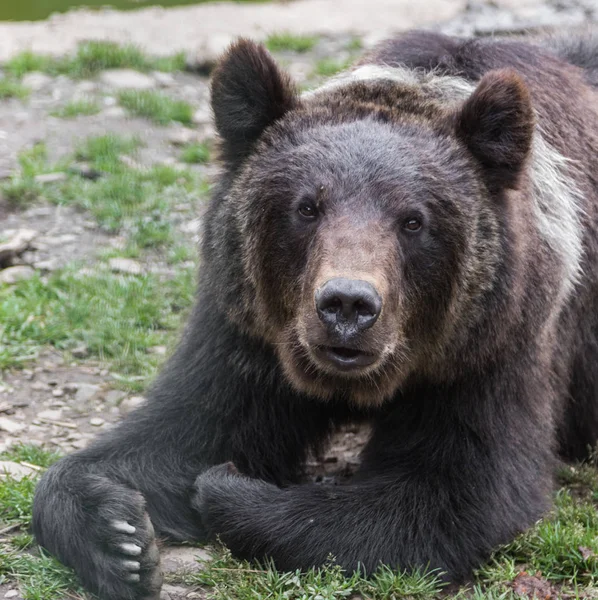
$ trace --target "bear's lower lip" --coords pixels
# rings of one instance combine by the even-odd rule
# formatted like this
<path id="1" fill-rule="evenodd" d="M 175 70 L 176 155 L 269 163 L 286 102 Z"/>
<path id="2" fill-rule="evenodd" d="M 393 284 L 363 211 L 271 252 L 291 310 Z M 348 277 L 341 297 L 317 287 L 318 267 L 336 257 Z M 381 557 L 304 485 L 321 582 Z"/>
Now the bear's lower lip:
<path id="1" fill-rule="evenodd" d="M 377 355 L 346 347 L 316 346 L 314 349 L 316 356 L 322 361 L 330 363 L 340 370 L 345 371 L 349 371 L 372 365 L 377 359 Z"/>

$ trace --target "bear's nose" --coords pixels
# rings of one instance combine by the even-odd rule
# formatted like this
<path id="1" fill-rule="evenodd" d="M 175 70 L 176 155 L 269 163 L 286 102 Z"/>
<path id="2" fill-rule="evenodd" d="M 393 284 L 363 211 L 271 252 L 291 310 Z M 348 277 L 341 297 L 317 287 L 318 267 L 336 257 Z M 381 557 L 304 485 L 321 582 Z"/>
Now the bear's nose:
<path id="1" fill-rule="evenodd" d="M 331 329 L 339 326 L 346 327 L 354 327 L 358 330 L 364 330 L 373 326 L 380 314 L 382 306 L 382 299 L 374 287 L 366 281 L 343 278 L 333 278 L 325 283 L 316 293 L 315 298 L 316 307 L 319 317 L 326 326 Z"/>

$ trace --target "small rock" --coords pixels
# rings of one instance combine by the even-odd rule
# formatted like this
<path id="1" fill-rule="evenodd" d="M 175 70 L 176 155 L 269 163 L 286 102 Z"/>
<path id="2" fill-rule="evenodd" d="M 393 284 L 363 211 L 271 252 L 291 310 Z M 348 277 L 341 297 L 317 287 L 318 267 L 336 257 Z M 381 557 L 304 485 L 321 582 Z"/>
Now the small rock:
<path id="1" fill-rule="evenodd" d="M 102 426 L 105 422 L 105 420 L 99 417 L 94 417 L 89 420 L 90 425 L 97 427 Z"/>
<path id="2" fill-rule="evenodd" d="M 152 77 L 131 69 L 111 69 L 103 72 L 100 76 L 100 81 L 106 85 L 119 90 L 128 89 L 146 90 L 156 87 L 156 81 Z"/>
<path id="3" fill-rule="evenodd" d="M 160 560 L 162 569 L 164 573 L 177 574 L 187 574 L 201 571 L 205 566 L 201 563 L 211 560 L 211 555 L 206 551 L 200 548 L 185 546 L 168 546 L 162 549 Z"/>
<path id="4" fill-rule="evenodd" d="M 104 398 L 107 404 L 114 406 L 120 404 L 126 394 L 120 390 L 110 390 L 105 394 Z"/>
<path id="5" fill-rule="evenodd" d="M 64 396 L 64 390 L 61 388 L 55 388 L 52 392 L 52 396 L 56 398 L 59 398 Z"/>
<path id="6" fill-rule="evenodd" d="M 85 403 L 92 399 L 101 389 L 99 385 L 92 384 L 86 383 L 77 383 L 77 389 L 75 397 L 76 402 L 81 403 Z"/>
<path id="7" fill-rule="evenodd" d="M 88 345 L 82 344 L 78 346 L 71 350 L 71 355 L 75 358 L 86 358 L 89 354 L 89 350 L 87 346 Z"/>
<path id="8" fill-rule="evenodd" d="M 111 258 L 109 262 L 110 269 L 115 272 L 117 272 L 134 275 L 140 275 L 143 271 L 140 263 L 132 259 L 122 258 Z"/>
<path id="9" fill-rule="evenodd" d="M 19 594 L 18 590 L 10 590 L 5 593 L 4 598 L 16 598 Z"/>
<path id="10" fill-rule="evenodd" d="M 42 271 L 46 271 L 51 272 L 57 270 L 60 266 L 58 259 L 54 258 L 49 259 L 35 262 L 35 269 Z"/>
<path id="11" fill-rule="evenodd" d="M 78 390 L 80 384 L 72 382 L 68 382 L 63 385 L 63 387 L 64 391 L 69 394 L 73 394 L 74 393 Z"/>
<path id="12" fill-rule="evenodd" d="M 87 163 L 76 163 L 69 168 L 69 171 L 74 174 L 79 175 L 80 177 L 94 181 L 101 177 L 102 173 L 92 167 Z M 96 226 L 94 222 L 94 227 Z"/>
<path id="13" fill-rule="evenodd" d="M 127 114 L 126 110 L 122 107 L 118 106 L 113 106 L 106 109 L 101 113 L 103 117 L 116 119 L 119 118 L 125 118 Z"/>
<path id="14" fill-rule="evenodd" d="M 210 110 L 206 106 L 205 108 L 201 108 L 195 111 L 192 118 L 194 124 L 199 125 L 209 124 L 212 119 L 212 115 Z"/>
<path id="15" fill-rule="evenodd" d="M 154 79 L 160 87 L 172 87 L 176 85 L 176 81 L 172 74 L 158 71 L 154 71 L 152 75 Z"/>
<path id="16" fill-rule="evenodd" d="M 137 408 L 145 403 L 145 398 L 141 396 L 133 396 L 126 398 L 121 402 L 119 406 L 121 410 L 127 413 Z"/>
<path id="17" fill-rule="evenodd" d="M 45 383 L 41 381 L 36 381 L 31 384 L 31 389 L 37 391 L 46 391 L 50 389 L 50 386 Z"/>
<path id="18" fill-rule="evenodd" d="M 0 461 L 0 480 L 10 475 L 13 479 L 19 480 L 27 476 L 33 475 L 37 472 L 34 469 L 18 463 L 10 461 Z"/>
<path id="19" fill-rule="evenodd" d="M 55 172 L 53 173 L 49 173 L 36 175 L 34 179 L 38 183 L 43 184 L 54 183 L 64 181 L 67 179 L 67 174 L 63 172 Z"/>
<path id="20" fill-rule="evenodd" d="M 87 80 L 88 81 L 82 81 L 77 84 L 75 88 L 75 91 L 80 94 L 88 94 L 95 91 L 97 89 L 97 85 L 95 82 Z"/>
<path id="21" fill-rule="evenodd" d="M 165 346 L 156 346 L 148 348 L 148 352 L 151 354 L 162 356 L 164 356 L 167 352 L 167 347 Z"/>
<path id="22" fill-rule="evenodd" d="M 26 266 L 14 266 L 0 271 L 0 283 L 9 284 L 14 284 L 20 281 L 26 280 L 32 278 L 36 271 L 32 267 Z"/>
<path id="23" fill-rule="evenodd" d="M 63 414 L 62 410 L 58 409 L 59 410 L 45 410 L 38 413 L 37 416 L 40 419 L 45 420 L 56 421 L 61 419 Z"/>
<path id="24" fill-rule="evenodd" d="M 24 424 L 16 422 L 12 420 L 5 417 L 0 417 L 0 429 L 10 434 L 17 433 L 23 431 L 26 427 Z"/>
<path id="25" fill-rule="evenodd" d="M 76 440 L 72 442 L 72 446 L 77 449 L 83 449 L 87 447 L 89 443 L 90 440 L 85 438 L 86 439 L 82 439 Z"/>
<path id="26" fill-rule="evenodd" d="M 34 71 L 24 75 L 21 81 L 22 84 L 33 91 L 38 91 L 50 84 L 53 80 L 53 78 L 43 73 Z"/>
<path id="27" fill-rule="evenodd" d="M 37 231 L 30 229 L 20 229 L 10 235 L 10 239 L 6 242 L 0 244 L 0 263 L 4 263 L 6 261 L 22 254 L 29 248 L 31 243 L 37 235 Z"/>
<path id="28" fill-rule="evenodd" d="M 168 135 L 168 140 L 172 145 L 179 146 L 187 145 L 188 144 L 199 141 L 198 133 L 194 130 L 184 127 L 177 127 Z"/>

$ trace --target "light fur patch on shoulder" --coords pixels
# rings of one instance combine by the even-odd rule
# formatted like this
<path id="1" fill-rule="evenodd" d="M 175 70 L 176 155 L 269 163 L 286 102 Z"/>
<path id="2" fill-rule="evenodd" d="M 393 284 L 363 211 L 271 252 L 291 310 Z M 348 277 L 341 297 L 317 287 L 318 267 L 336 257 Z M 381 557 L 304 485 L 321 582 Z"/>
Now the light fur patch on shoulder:
<path id="1" fill-rule="evenodd" d="M 576 184 L 573 172 L 574 162 L 562 155 L 546 141 L 538 126 L 534 136 L 532 151 L 531 170 L 535 212 L 538 220 L 538 227 L 551 249 L 559 255 L 562 261 L 563 275 L 561 294 L 566 297 L 580 279 L 583 248 L 580 219 L 582 214 L 582 205 L 583 195 Z"/>
<path id="2" fill-rule="evenodd" d="M 307 99 L 313 96 L 332 91 L 355 83 L 364 82 L 389 81 L 402 84 L 407 87 L 417 88 L 426 96 L 449 102 L 455 102 L 464 100 L 475 90 L 475 83 L 462 78 L 442 75 L 433 71 L 426 71 L 419 69 L 409 69 L 405 67 L 392 67 L 385 65 L 371 64 L 361 66 L 349 71 L 344 72 L 332 78 L 318 88 L 304 93 L 302 97 Z"/>

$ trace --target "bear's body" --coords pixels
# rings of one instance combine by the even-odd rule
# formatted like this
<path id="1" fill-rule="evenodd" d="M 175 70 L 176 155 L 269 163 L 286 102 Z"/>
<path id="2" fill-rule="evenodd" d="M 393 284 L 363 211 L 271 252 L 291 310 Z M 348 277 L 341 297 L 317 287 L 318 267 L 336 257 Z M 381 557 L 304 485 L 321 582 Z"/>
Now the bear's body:
<path id="1" fill-rule="evenodd" d="M 198 299 L 182 341 L 148 395 L 148 403 L 86 449 L 64 459 L 49 470 L 37 488 L 33 527 L 39 542 L 76 570 L 87 587 L 110 600 L 158 598 L 160 578 L 155 536 L 176 540 L 222 539 L 237 556 L 272 557 L 281 569 L 305 568 L 324 563 L 331 553 L 342 567 L 374 570 L 379 563 L 404 568 L 429 565 L 458 580 L 486 558 L 491 550 L 534 522 L 549 504 L 555 457 L 581 458 L 598 437 L 598 153 L 598 45 L 591 37 L 537 42 L 460 40 L 417 31 L 382 44 L 355 68 L 302 97 L 261 47 L 241 41 L 230 50 L 214 74 L 212 90 L 216 125 L 222 140 L 223 173 L 206 216 Z M 353 481 L 336 487 L 301 482 L 303 466 L 310 451 L 320 448 L 338 423 L 368 418 L 373 431 Z"/>

